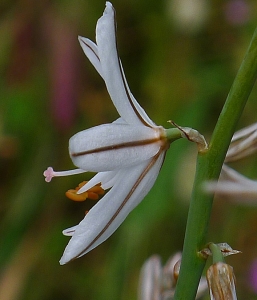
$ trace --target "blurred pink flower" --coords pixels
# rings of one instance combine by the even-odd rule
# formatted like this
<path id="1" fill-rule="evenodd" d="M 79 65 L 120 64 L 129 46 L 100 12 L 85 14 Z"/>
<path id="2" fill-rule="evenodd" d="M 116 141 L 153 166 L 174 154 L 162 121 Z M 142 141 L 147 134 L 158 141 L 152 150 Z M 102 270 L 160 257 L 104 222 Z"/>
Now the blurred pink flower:
<path id="1" fill-rule="evenodd" d="M 51 100 L 50 104 L 52 117 L 56 125 L 59 130 L 66 130 L 71 127 L 75 118 L 77 102 L 77 87 L 78 77 L 77 48 L 75 45 L 75 40 L 74 36 L 76 36 L 74 28 L 63 19 L 50 11 L 46 16 L 45 22 L 46 36 L 49 45 L 50 67 L 51 90 L 50 94 Z"/>
<path id="2" fill-rule="evenodd" d="M 250 11 L 249 4 L 246 2 L 248 1 L 240 0 L 230 0 L 225 4 L 225 8 L 224 10 L 225 16 L 228 22 L 229 23 L 233 25 L 240 25 L 246 23 L 249 19 L 250 15 Z"/>
<path id="3" fill-rule="evenodd" d="M 252 263 L 252 264 L 249 271 L 249 283 L 252 290 L 257 294 L 257 259 L 255 259 Z"/>

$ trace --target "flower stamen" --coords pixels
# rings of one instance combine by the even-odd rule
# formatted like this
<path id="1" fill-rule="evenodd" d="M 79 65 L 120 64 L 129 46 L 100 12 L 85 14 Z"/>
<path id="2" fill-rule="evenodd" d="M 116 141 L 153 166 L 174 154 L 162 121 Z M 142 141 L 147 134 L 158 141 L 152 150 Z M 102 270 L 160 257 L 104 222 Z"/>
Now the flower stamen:
<path id="1" fill-rule="evenodd" d="M 75 189 L 71 189 L 66 192 L 66 196 L 71 200 L 81 202 L 79 201 L 84 201 L 88 198 L 94 200 L 98 200 L 100 195 L 102 195 L 104 194 L 104 190 L 101 186 L 101 183 L 98 184 L 94 186 L 88 190 L 84 192 L 79 194 L 77 193 L 79 189 L 87 183 L 87 181 L 82 181 Z"/>

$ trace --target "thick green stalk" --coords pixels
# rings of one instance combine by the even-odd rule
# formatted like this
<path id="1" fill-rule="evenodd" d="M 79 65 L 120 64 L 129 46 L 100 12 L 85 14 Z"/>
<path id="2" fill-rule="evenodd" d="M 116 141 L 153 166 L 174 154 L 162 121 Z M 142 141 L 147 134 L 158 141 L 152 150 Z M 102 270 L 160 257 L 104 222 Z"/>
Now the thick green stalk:
<path id="1" fill-rule="evenodd" d="M 205 260 L 197 253 L 207 244 L 207 235 L 213 200 L 213 196 L 204 193 L 202 186 L 205 181 L 218 178 L 226 153 L 236 126 L 241 115 L 250 93 L 257 77 L 257 29 L 256 29 L 249 47 L 232 86 L 215 128 L 210 144 L 209 150 L 205 153 L 198 155 L 195 179 L 189 210 L 183 250 L 182 261 L 174 300 L 185 300 L 195 299 L 197 288 L 203 269 L 205 265 Z"/>

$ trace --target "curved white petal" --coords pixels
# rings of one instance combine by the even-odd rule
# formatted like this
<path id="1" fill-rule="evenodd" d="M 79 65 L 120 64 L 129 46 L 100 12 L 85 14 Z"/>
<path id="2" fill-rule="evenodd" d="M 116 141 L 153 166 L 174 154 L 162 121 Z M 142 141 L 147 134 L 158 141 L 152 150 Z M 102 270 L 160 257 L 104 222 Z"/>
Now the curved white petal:
<path id="1" fill-rule="evenodd" d="M 157 126 L 149 117 L 145 111 L 140 105 L 135 98 L 131 92 L 128 85 L 127 80 L 126 80 L 124 71 L 120 60 L 120 64 L 124 81 L 125 84 L 131 100 L 135 108 L 143 119 L 147 123 L 151 126 L 153 127 Z"/>
<path id="2" fill-rule="evenodd" d="M 79 132 L 72 137 L 69 142 L 69 151 L 73 163 L 81 169 L 83 169 L 95 172 L 109 171 L 128 166 L 130 166 L 153 157 L 159 150 L 163 142 L 162 137 L 162 128 L 160 127 L 152 128 L 144 126 L 132 126 L 132 125 L 112 123 L 113 124 L 104 124 Z"/>
<path id="3" fill-rule="evenodd" d="M 74 225 L 76 226 L 73 226 L 62 231 L 63 235 L 68 236 L 73 236 L 74 233 L 78 225 Z"/>
<path id="4" fill-rule="evenodd" d="M 251 186 L 257 183 L 256 182 L 256 181 L 250 179 L 238 172 L 233 169 L 225 164 L 222 167 L 222 169 L 219 181 L 221 182 L 224 181 L 229 181 L 234 182 L 238 184 L 243 184 L 247 186 Z"/>
<path id="5" fill-rule="evenodd" d="M 162 284 L 163 278 L 161 261 L 161 257 L 158 255 L 153 255 L 145 262 L 141 270 L 140 275 L 140 288 L 138 292 L 138 298 L 141 300 L 161 300 L 162 298 Z"/>
<path id="6" fill-rule="evenodd" d="M 79 36 L 78 39 L 81 46 L 85 54 L 88 58 L 99 74 L 103 77 L 102 73 L 102 69 L 98 53 L 97 45 L 93 42 L 87 38 L 86 38 Z"/>
<path id="7" fill-rule="evenodd" d="M 112 181 L 116 178 L 116 174 L 120 171 L 108 171 L 104 172 L 99 172 L 77 191 L 77 194 L 80 194 L 87 191 L 88 190 L 98 184 L 101 183 L 101 187 L 105 190 L 108 189 L 114 185 L 114 181 Z"/>
<path id="8" fill-rule="evenodd" d="M 116 38 L 115 12 L 111 2 L 106 2 L 106 7 L 103 16 L 98 20 L 96 28 L 96 38 L 98 53 L 102 70 L 102 74 L 106 84 L 107 89 L 116 108 L 121 117 L 129 124 L 150 126 L 150 127 L 155 125 L 149 118 L 145 112 L 137 102 L 130 92 L 126 79 L 124 75 L 117 51 Z"/>
<path id="9" fill-rule="evenodd" d="M 233 142 L 246 137 L 247 136 L 248 136 L 253 133 L 257 130 L 257 123 L 253 123 L 253 124 L 241 129 L 242 130 L 238 130 L 233 136 L 231 142 Z"/>
<path id="10" fill-rule="evenodd" d="M 208 192 L 214 192 L 218 195 L 228 197 L 232 201 L 237 202 L 244 205 L 257 205 L 257 181 L 248 178 L 239 173 L 226 165 L 223 165 L 221 175 L 218 182 L 216 181 L 209 181 L 204 184 L 204 189 Z"/>
<path id="11" fill-rule="evenodd" d="M 127 216 L 142 200 L 152 187 L 156 179 L 162 164 L 166 152 L 163 151 L 151 159 L 133 167 L 127 168 L 122 170 L 122 173 L 111 190 L 93 207 L 81 222 L 80 222 L 67 246 L 61 259 L 59 264 L 64 264 L 72 260 L 85 254 L 107 239 L 120 225 Z"/>
<path id="12" fill-rule="evenodd" d="M 111 171 L 108 173 L 113 173 L 109 175 L 111 176 L 108 176 L 108 180 L 106 179 L 104 183 L 103 181 L 101 185 L 104 190 L 106 190 L 114 186 L 115 182 L 117 181 L 120 176 L 122 176 L 123 170 L 119 170 L 115 171 Z"/>

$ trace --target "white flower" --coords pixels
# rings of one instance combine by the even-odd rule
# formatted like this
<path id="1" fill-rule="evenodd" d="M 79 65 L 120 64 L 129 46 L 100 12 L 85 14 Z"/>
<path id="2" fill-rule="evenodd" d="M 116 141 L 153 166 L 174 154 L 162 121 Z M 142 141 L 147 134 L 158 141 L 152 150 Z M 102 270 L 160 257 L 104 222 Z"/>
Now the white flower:
<path id="1" fill-rule="evenodd" d="M 209 181 L 204 184 L 204 189 L 208 192 L 215 192 L 216 195 L 221 196 L 228 198 L 232 202 L 237 203 L 243 205 L 250 205 L 257 206 L 257 181 L 248 178 L 224 164 L 222 170 L 219 181 L 218 182 L 214 181 Z"/>
<path id="2" fill-rule="evenodd" d="M 113 102 L 121 118 L 110 124 L 105 124 L 85 130 L 74 135 L 69 142 L 69 151 L 71 159 L 79 169 L 55 173 L 50 166 L 44 173 L 47 183 L 55 176 L 65 176 L 89 171 L 98 172 L 92 179 L 81 187 L 71 191 L 72 195 L 86 194 L 85 198 L 89 197 L 87 193 L 97 185 L 105 190 L 110 189 L 103 197 L 86 215 L 78 225 L 63 231 L 65 235 L 72 236 L 59 263 L 64 264 L 87 253 L 104 241 L 117 229 L 133 208 L 139 204 L 152 187 L 162 166 L 166 151 L 169 147 L 170 142 L 167 138 L 165 129 L 155 124 L 147 115 L 130 92 L 116 48 L 115 21 L 115 12 L 111 3 L 106 1 L 106 7 L 102 17 L 98 20 L 96 28 L 96 44 L 86 38 L 79 37 L 79 41 L 86 55 L 103 79 Z M 169 140 L 180 138 L 182 133 L 177 129 L 173 129 L 176 135 Z"/>
<path id="3" fill-rule="evenodd" d="M 205 191 L 210 192 L 215 192 L 217 195 L 226 197 L 227 198 L 234 202 L 245 205 L 257 205 L 257 181 L 248 178 L 224 164 L 222 168 L 220 176 L 219 181 L 209 181 L 205 183 L 203 187 Z M 234 134 L 229 148 L 225 159 L 225 163 L 237 161 L 251 155 L 257 151 L 257 123 L 255 123 L 238 131 Z"/>
<path id="4" fill-rule="evenodd" d="M 163 267 L 161 263 L 161 259 L 159 255 L 153 255 L 147 259 L 141 269 L 139 286 L 138 291 L 138 300 L 169 300 L 173 299 L 175 292 L 176 285 L 179 274 L 181 261 L 181 253 L 179 252 L 170 257 Z M 196 299 L 200 298 L 207 290 L 207 282 L 205 277 L 201 277 L 198 288 Z"/>
<path id="5" fill-rule="evenodd" d="M 257 148 L 257 123 L 255 123 L 242 129 L 236 132 L 233 136 L 230 146 L 226 155 L 225 163 L 226 161 L 226 163 L 239 160 L 240 159 L 244 158 L 256 152 Z"/>

